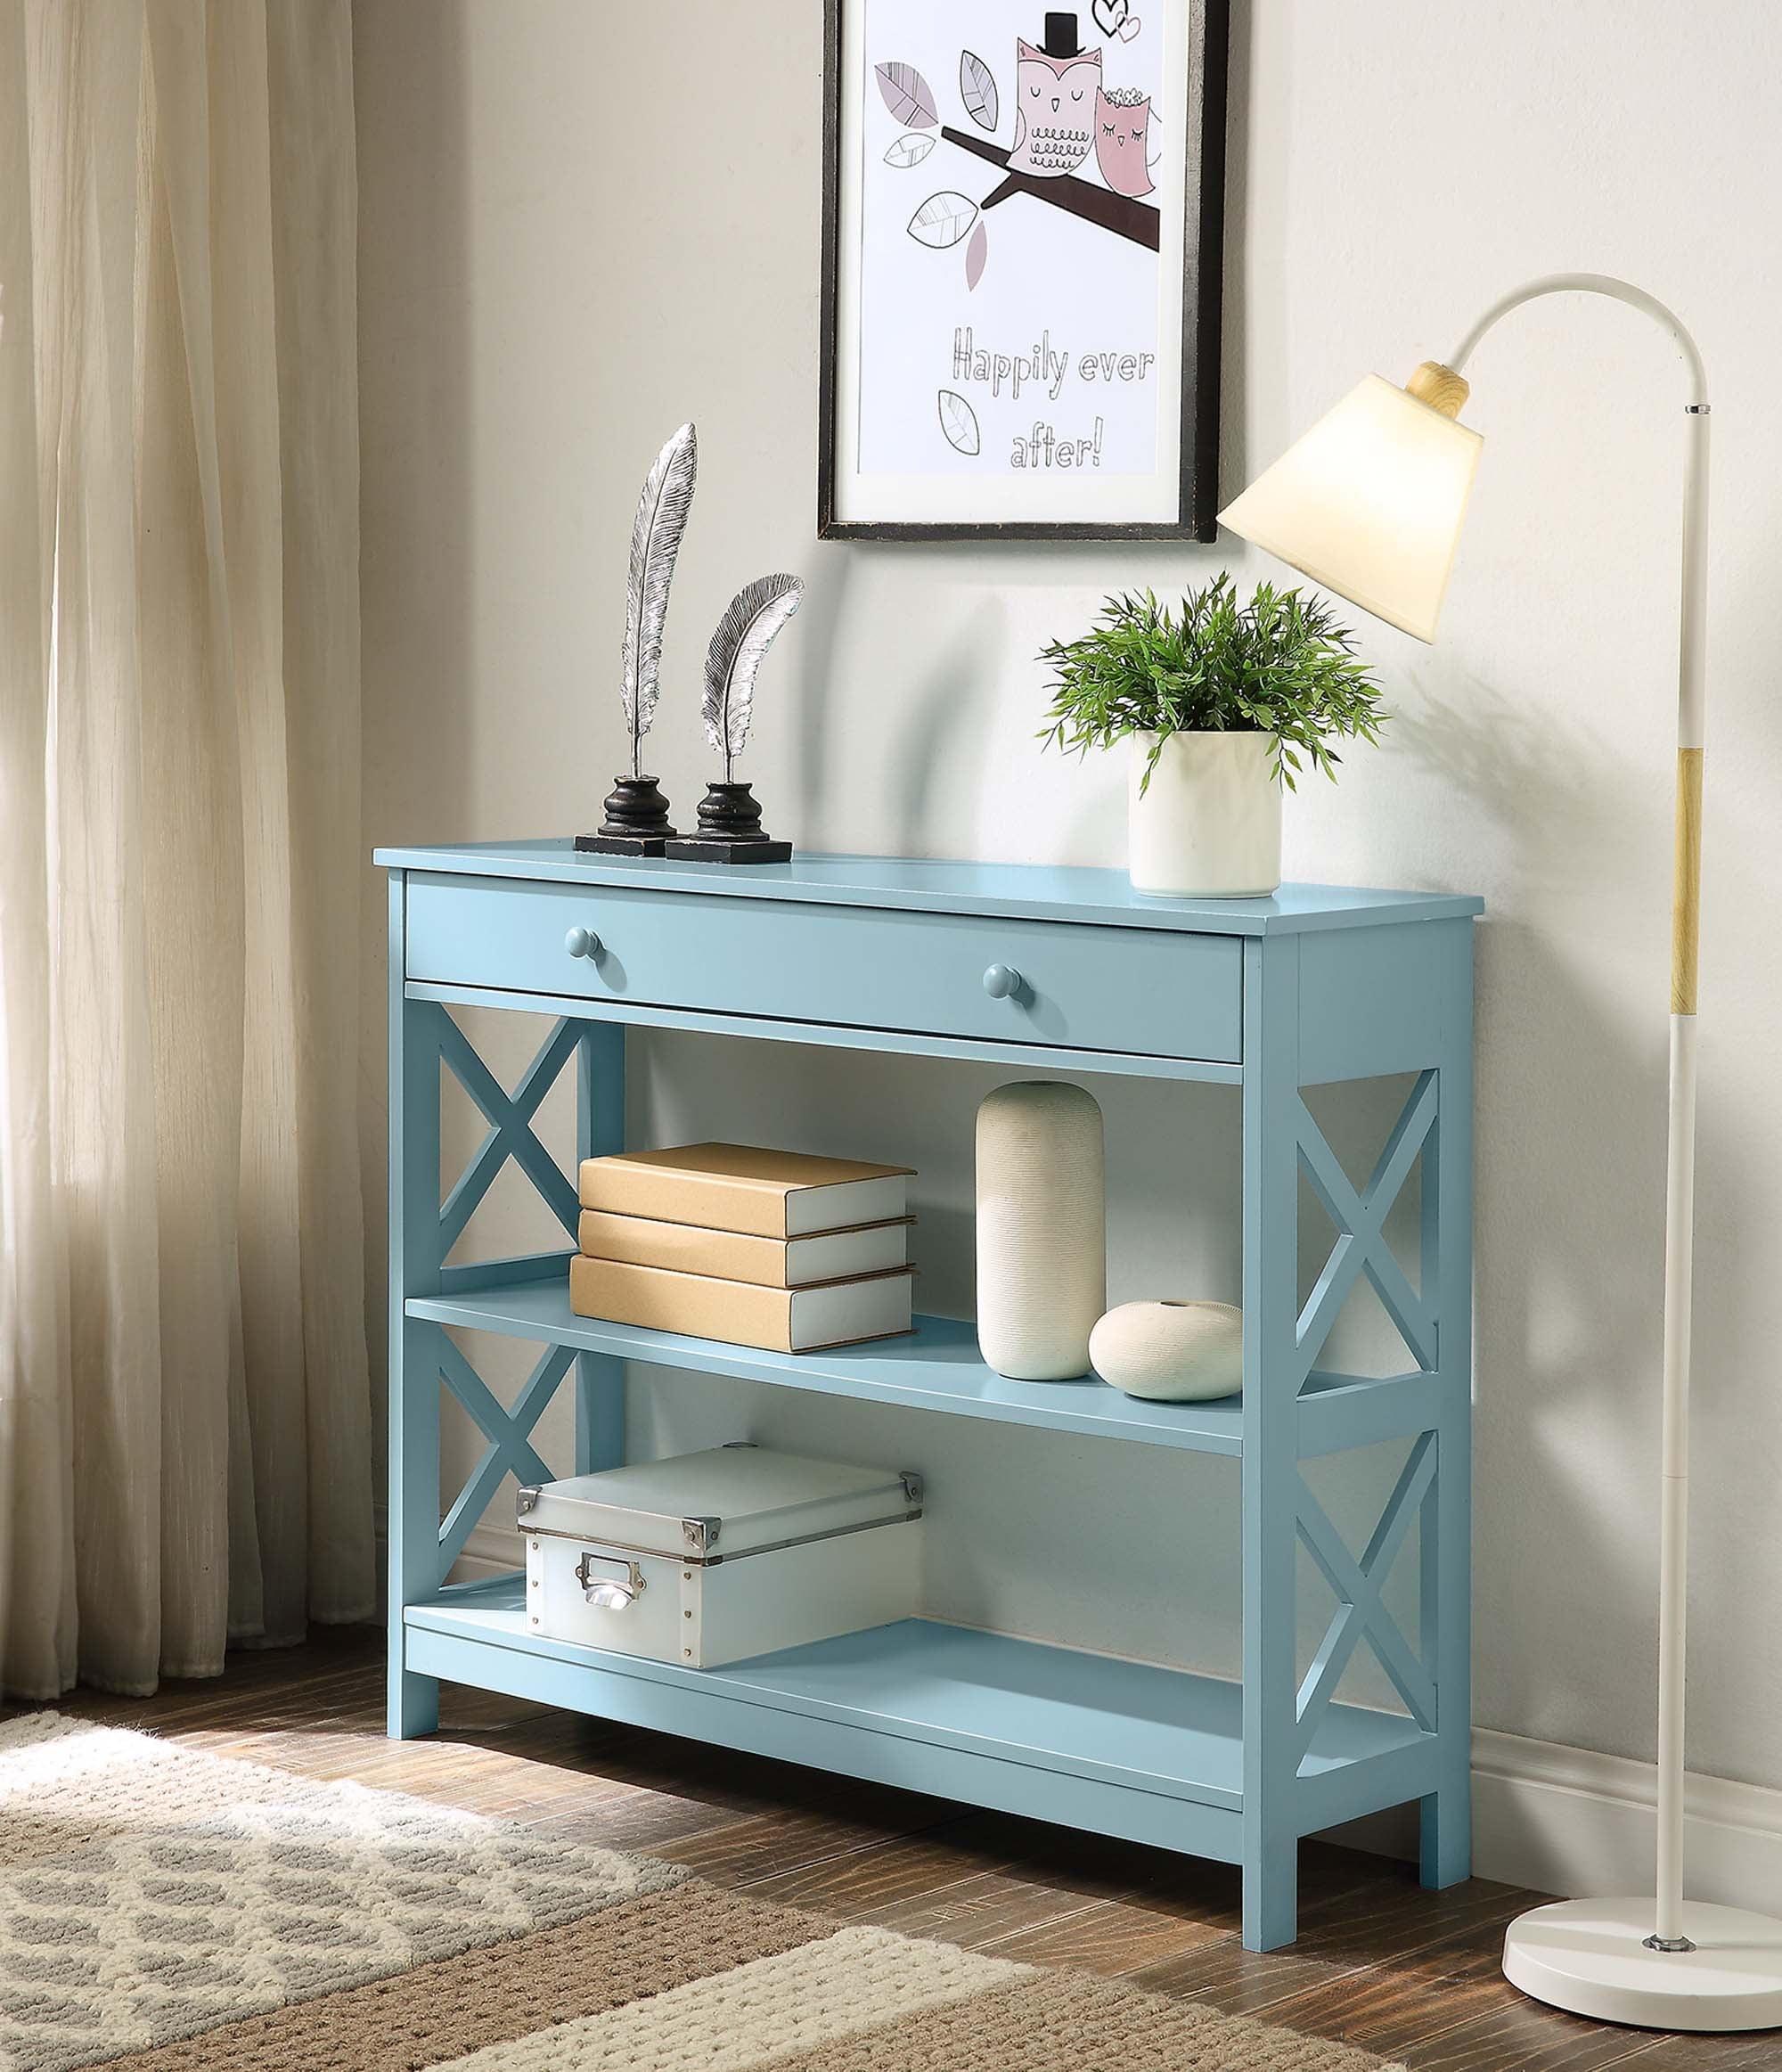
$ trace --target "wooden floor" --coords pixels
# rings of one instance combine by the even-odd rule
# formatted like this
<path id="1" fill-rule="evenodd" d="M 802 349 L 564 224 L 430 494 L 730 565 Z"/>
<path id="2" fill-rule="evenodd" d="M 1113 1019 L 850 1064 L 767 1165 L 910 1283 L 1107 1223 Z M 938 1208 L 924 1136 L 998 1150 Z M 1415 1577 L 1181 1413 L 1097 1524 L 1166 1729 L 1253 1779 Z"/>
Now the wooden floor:
<path id="1" fill-rule="evenodd" d="M 1504 1922 L 1539 1896 L 1478 1880 L 1438 1895 L 1422 1893 L 1407 1866 L 1318 1844 L 1302 1851 L 1301 1937 L 1289 1952 L 1252 1956 L 1238 1941 L 1239 1885 L 1234 1870 L 755 1759 L 448 1685 L 439 1735 L 404 1745 L 382 1738 L 382 1634 L 347 1628 L 291 1652 L 236 1654 L 220 1682 L 171 1684 L 149 1702 L 78 1693 L 61 1709 L 321 1778 L 349 1778 L 527 1822 L 549 1834 L 672 1858 L 715 1881 L 764 1897 L 1038 1963 L 1075 1966 L 1363 2047 L 1422 2072 L 1585 2072 L 1616 2065 L 1647 2072 L 1782 2072 L 1782 2034 L 1720 2040 L 1665 2038 L 1583 2022 L 1529 2002 L 1503 1982 L 1497 1963 Z"/>

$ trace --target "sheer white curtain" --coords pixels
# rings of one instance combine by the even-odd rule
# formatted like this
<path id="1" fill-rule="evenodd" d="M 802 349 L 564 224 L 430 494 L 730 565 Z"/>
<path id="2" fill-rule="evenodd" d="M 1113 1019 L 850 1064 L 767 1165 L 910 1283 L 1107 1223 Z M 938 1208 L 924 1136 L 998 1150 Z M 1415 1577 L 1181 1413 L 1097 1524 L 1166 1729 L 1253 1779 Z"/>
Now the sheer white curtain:
<path id="1" fill-rule="evenodd" d="M 359 739 L 354 152 L 349 0 L 0 0 L 0 1684 L 41 1699 L 81 1679 L 139 1694 L 162 1675 L 215 1673 L 229 1639 L 295 1640 L 307 1620 L 363 1617 L 374 1605 L 372 1456 L 356 1126 Z"/>

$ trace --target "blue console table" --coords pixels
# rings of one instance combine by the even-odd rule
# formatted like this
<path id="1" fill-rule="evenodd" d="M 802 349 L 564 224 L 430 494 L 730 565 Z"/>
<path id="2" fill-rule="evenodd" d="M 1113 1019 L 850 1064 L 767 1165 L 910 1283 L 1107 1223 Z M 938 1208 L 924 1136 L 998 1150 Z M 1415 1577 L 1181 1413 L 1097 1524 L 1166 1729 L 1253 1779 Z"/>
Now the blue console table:
<path id="1" fill-rule="evenodd" d="M 452 1681 L 1242 1865 L 1245 1945 L 1264 1950 L 1294 1939 L 1298 1838 L 1393 1804 L 1419 1804 L 1424 1883 L 1445 1887 L 1468 1872 L 1471 1052 L 1473 897 L 1289 886 L 1268 900 L 1146 899 L 1115 872 L 814 856 L 756 870 L 577 856 L 564 841 L 378 851 L 389 873 L 390 1733 L 411 1737 L 436 1727 L 439 1682 Z M 627 1024 L 1036 1068 L 1229 1085 L 1242 1105 L 1245 1390 L 1238 1399 L 1179 1406 L 1132 1400 L 1098 1381 L 1024 1385 L 990 1373 L 967 1323 L 925 1317 L 911 1338 L 796 1357 L 576 1318 L 568 1307 L 566 1250 L 467 1265 L 447 1257 L 497 1172 L 512 1159 L 575 1239 L 576 1188 L 531 1128 L 543 1094 L 572 1065 L 578 1081 L 578 1157 L 622 1147 Z M 1119 1442 L 1230 1456 L 1241 1478 L 1242 1683 L 918 1619 L 707 1672 L 639 1661 L 529 1634 L 520 1577 L 449 1587 L 444 1580 L 503 1478 L 551 1479 L 530 1439 L 546 1402 L 573 1375 L 577 1472 L 623 1461 L 626 1360 Z M 1410 1092 L 1368 1184 L 1353 1186 L 1301 1099 L 1307 1085 L 1414 1075 Z M 1367 1546 L 1353 1553 L 1305 1485 L 1304 1461 L 1392 1439 L 1410 1451 Z M 1319 1355 L 1337 1309 L 1365 1274 L 1410 1349 L 1415 1370 L 1377 1380 L 1328 1371 Z M 511 1093 L 493 1077 L 450 1015 L 457 1003 L 552 1015 L 545 1043 Z M 536 1341 L 543 1352 L 511 1409 L 503 1407 L 449 1335 L 450 1326 Z M 441 1199 L 441 1067 L 458 1077 L 489 1124 L 481 1149 Z M 439 1423 L 442 1382 L 480 1427 L 488 1445 L 464 1488 L 441 1507 Z M 1296 1546 L 1302 1543 L 1335 1597 L 1335 1616 L 1308 1666 L 1296 1660 Z M 1298 1299 L 1298 1199 L 1303 1174 L 1339 1236 L 1308 1298 Z M 1421 1157 L 1421 1226 L 1416 1286 L 1383 1238 L 1383 1220 Z M 1393 1712 L 1334 1702 L 1336 1682 L 1365 1642 L 1402 1703 Z M 1416 1519 L 1418 1630 L 1407 1635 L 1380 1594 Z"/>

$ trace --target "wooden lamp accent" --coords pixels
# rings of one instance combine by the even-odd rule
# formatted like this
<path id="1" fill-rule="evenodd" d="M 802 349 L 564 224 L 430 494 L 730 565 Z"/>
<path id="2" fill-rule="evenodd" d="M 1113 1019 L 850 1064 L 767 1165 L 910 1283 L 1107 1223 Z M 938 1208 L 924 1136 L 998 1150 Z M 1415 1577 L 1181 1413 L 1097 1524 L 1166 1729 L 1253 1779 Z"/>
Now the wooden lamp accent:
<path id="1" fill-rule="evenodd" d="M 1451 368 L 1439 362 L 1426 360 L 1419 364 L 1405 385 L 1408 393 L 1449 418 L 1458 418 L 1470 394 L 1470 384 Z"/>
<path id="2" fill-rule="evenodd" d="M 1705 656 L 1706 528 L 1710 410 L 1704 364 L 1696 343 L 1672 312 L 1644 291 L 1607 275 L 1546 275 L 1513 291 L 1486 311 L 1447 362 L 1424 361 L 1401 392 L 1370 376 L 1221 514 L 1232 528 L 1376 615 L 1426 640 L 1432 639 L 1471 479 L 1458 414 L 1470 393 L 1462 372 L 1482 339 L 1504 315 L 1535 299 L 1567 291 L 1607 296 L 1644 312 L 1671 336 L 1687 368 L 1672 938 L 1664 1305 L 1655 1899 L 1575 1900 L 1533 1910 L 1512 1923 L 1506 1936 L 1504 1973 L 1525 1993 L 1585 2016 L 1657 2028 L 1727 2032 L 1782 2026 L 1782 1922 L 1753 1912 L 1683 1901 L 1684 1687 L 1697 986 Z M 1451 423 L 1406 409 L 1404 397 Z"/>
<path id="3" fill-rule="evenodd" d="M 1702 807 L 1703 749 L 1698 747 L 1679 749 L 1676 787 L 1672 920 L 1672 1014 L 1694 1016 L 1697 1011 Z"/>

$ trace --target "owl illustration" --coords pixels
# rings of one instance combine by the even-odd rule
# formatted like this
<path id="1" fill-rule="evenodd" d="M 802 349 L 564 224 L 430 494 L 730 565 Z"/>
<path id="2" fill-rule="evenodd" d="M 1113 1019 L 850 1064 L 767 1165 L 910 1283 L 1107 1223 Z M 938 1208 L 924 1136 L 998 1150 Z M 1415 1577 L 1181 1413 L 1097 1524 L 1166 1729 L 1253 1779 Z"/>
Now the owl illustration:
<path id="1" fill-rule="evenodd" d="M 1095 99 L 1095 145 L 1098 168 L 1107 185 L 1116 192 L 1138 199 L 1155 191 L 1147 160 L 1151 109 L 1149 97 L 1135 88 L 1116 88 L 1106 93 L 1098 87 Z"/>
<path id="2" fill-rule="evenodd" d="M 1042 176 L 1058 176 L 1072 173 L 1086 160 L 1094 139 L 1095 101 L 1101 81 L 1101 51 L 1084 52 L 1078 45 L 1075 13 L 1047 13 L 1044 48 L 1038 48 L 1018 37 L 1016 142 L 1007 163 L 1010 171 Z"/>

